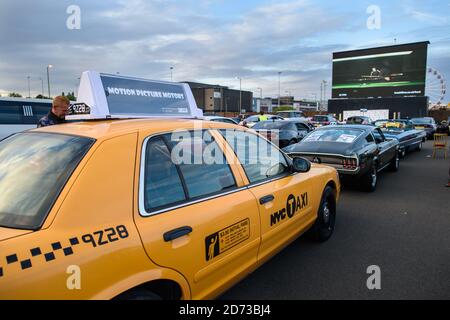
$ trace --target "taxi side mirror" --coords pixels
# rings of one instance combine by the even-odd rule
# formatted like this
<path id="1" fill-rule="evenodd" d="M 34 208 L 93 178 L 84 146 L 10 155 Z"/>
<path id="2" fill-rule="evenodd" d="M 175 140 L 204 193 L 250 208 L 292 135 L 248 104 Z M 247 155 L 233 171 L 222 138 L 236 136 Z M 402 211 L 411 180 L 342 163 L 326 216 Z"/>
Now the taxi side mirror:
<path id="1" fill-rule="evenodd" d="M 310 171 L 311 167 L 311 163 L 307 159 L 299 157 L 294 157 L 292 161 L 292 169 L 294 172 L 305 173 Z"/>

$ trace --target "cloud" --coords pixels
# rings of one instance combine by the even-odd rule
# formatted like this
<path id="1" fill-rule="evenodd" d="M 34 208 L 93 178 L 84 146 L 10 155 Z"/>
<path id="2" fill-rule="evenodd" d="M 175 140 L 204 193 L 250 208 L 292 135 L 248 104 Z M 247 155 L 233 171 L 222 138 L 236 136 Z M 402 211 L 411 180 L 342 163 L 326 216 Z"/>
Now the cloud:
<path id="1" fill-rule="evenodd" d="M 244 6 L 236 1 L 210 0 L 197 1 L 160 0 L 146 1 L 142 0 L 76 1 L 81 9 L 81 30 L 70 30 L 66 28 L 67 8 L 74 1 L 64 0 L 56 2 L 49 0 L 34 1 L 30 0 L 19 1 L 8 0 L 0 2 L 0 40 L 3 45 L 0 50 L 0 91 L 14 91 L 27 92 L 27 76 L 31 75 L 33 95 L 41 92 L 40 78 L 46 78 L 46 65 L 51 64 L 55 65 L 51 72 L 52 92 L 73 91 L 83 70 L 91 70 L 165 80 L 170 80 L 170 66 L 174 67 L 174 80 L 208 81 L 236 87 L 236 77 L 243 78 L 243 88 L 257 92 L 256 88 L 262 87 L 264 93 L 276 95 L 278 91 L 278 71 L 282 71 L 282 87 L 300 96 L 312 91 L 319 93 L 321 80 L 331 80 L 331 53 L 360 45 L 353 38 L 354 23 L 351 17 L 352 9 L 335 11 L 326 4 L 319 6 L 313 2 L 304 0 L 259 2 L 243 11 L 233 7 L 234 15 L 221 15 L 220 11 L 228 6 Z M 369 32 L 365 42 L 377 42 Z M 365 7 L 360 15 L 365 16 Z"/>

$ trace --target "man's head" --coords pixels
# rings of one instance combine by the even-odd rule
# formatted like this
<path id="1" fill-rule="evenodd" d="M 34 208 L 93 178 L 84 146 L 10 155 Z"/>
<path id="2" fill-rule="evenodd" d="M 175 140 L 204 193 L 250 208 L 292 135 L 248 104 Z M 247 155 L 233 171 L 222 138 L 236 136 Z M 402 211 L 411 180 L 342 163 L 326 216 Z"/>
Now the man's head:
<path id="1" fill-rule="evenodd" d="M 52 106 L 52 110 L 53 114 L 62 119 L 65 119 L 66 114 L 67 115 L 70 104 L 70 102 L 68 98 L 63 96 L 58 96 L 54 98 Z"/>
<path id="2" fill-rule="evenodd" d="M 264 115 L 264 111 L 260 111 L 260 115 Z"/>

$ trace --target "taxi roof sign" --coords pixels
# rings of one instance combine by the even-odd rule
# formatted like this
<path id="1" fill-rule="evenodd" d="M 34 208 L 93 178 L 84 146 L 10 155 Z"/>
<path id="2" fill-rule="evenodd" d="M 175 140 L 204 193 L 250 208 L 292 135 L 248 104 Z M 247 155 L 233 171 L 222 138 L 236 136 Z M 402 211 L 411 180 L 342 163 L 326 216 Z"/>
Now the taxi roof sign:
<path id="1" fill-rule="evenodd" d="M 100 73 L 93 71 L 84 71 L 81 77 L 77 100 L 77 103 L 71 106 L 67 120 L 83 120 L 117 118 L 147 118 L 154 117 L 195 118 L 199 118 L 203 116 L 203 112 L 197 106 L 191 90 L 188 84 L 158 81 Z"/>

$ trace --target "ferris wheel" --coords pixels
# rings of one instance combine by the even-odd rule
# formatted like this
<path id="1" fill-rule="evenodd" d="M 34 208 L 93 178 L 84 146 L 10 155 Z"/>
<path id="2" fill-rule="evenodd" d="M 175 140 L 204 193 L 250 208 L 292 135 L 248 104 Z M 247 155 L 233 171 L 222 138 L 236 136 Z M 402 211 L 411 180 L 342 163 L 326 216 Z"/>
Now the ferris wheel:
<path id="1" fill-rule="evenodd" d="M 427 70 L 425 93 L 429 98 L 430 108 L 435 106 L 439 106 L 443 103 L 446 92 L 446 82 L 444 76 L 437 70 L 431 67 L 430 66 Z"/>

